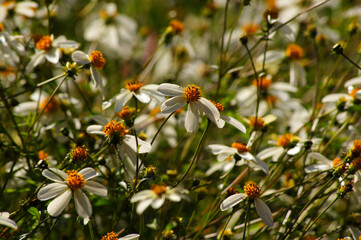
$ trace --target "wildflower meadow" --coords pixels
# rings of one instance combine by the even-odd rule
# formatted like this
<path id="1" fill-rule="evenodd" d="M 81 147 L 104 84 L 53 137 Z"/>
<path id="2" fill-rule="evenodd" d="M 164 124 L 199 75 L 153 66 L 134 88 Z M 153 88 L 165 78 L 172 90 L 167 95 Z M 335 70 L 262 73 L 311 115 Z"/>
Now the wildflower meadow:
<path id="1" fill-rule="evenodd" d="M 200 239 L 361 240 L 361 1 L 357 0 L 130 0 L 109 1 L 43 0 L 0 1 L 0 239 L 28 239 L 133 240 L 162 239 L 195 240 Z"/>

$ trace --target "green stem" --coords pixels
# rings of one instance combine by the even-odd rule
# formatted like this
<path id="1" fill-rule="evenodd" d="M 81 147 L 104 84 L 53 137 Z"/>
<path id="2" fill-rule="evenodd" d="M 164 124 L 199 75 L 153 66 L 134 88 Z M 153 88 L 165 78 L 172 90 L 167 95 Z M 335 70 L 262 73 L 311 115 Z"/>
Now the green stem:
<path id="1" fill-rule="evenodd" d="M 246 234 L 247 224 L 249 211 L 250 205 L 250 203 L 248 203 L 247 206 L 245 218 L 245 221 L 243 235 L 243 240 L 246 240 Z"/>
<path id="2" fill-rule="evenodd" d="M 222 239 L 224 233 L 231 218 L 233 214 L 231 214 L 227 219 L 227 220 L 222 231 L 220 236 L 219 239 Z"/>
<path id="3" fill-rule="evenodd" d="M 88 224 L 90 236 L 91 240 L 94 240 L 94 237 L 92 225 L 91 221 L 89 221 Z"/>

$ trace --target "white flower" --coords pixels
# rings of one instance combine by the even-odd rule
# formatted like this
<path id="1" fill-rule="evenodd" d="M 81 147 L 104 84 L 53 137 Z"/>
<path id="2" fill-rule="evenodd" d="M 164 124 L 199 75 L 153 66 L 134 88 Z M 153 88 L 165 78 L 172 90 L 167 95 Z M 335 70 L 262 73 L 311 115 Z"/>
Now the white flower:
<path id="1" fill-rule="evenodd" d="M 219 162 L 211 166 L 206 173 L 207 176 L 218 170 L 221 170 L 225 172 L 232 169 L 236 162 L 236 158 L 242 158 L 243 161 L 237 161 L 237 166 L 242 164 L 246 164 L 245 160 L 254 168 L 259 168 L 263 170 L 267 175 L 269 171 L 267 164 L 257 157 L 255 157 L 250 153 L 250 149 L 241 143 L 237 142 L 234 142 L 231 147 L 219 144 L 213 144 L 206 147 L 215 155 L 217 155 L 217 159 Z"/>
<path id="2" fill-rule="evenodd" d="M 155 99 L 161 102 L 163 102 L 165 99 L 157 90 L 159 86 L 155 84 L 142 85 L 144 84 L 140 82 L 128 82 L 126 86 L 126 88 L 122 88 L 120 92 L 121 93 L 117 95 L 112 99 L 108 102 L 103 103 L 103 109 L 104 109 L 108 108 L 111 104 L 115 102 L 115 106 L 114 108 L 115 112 L 120 112 L 122 109 L 130 99 L 134 96 L 141 102 L 144 103 L 149 103 L 151 99 Z"/>
<path id="3" fill-rule="evenodd" d="M 249 198 L 254 200 L 255 207 L 258 214 L 261 217 L 265 224 L 269 227 L 273 227 L 274 224 L 273 221 L 272 213 L 268 206 L 266 205 L 264 201 L 259 198 L 260 194 L 260 192 L 259 185 L 251 181 L 244 186 L 244 189 L 245 193 L 240 193 L 232 195 L 227 198 L 221 203 L 220 207 L 221 211 L 225 211 L 231 208 L 240 203 L 245 199 L 248 197 Z"/>
<path id="4" fill-rule="evenodd" d="M 90 69 L 92 78 L 99 87 L 104 99 L 104 89 L 102 80 L 100 75 L 97 69 L 103 69 L 105 65 L 106 61 L 103 56 L 102 52 L 98 51 L 92 51 L 90 55 L 88 55 L 81 51 L 76 51 L 72 53 L 72 60 L 81 65 L 91 64 L 90 65 Z"/>
<path id="5" fill-rule="evenodd" d="M 305 172 L 308 173 L 314 172 L 323 171 L 329 170 L 341 163 L 341 162 L 340 158 L 335 158 L 333 161 L 327 158 L 321 154 L 316 152 L 312 152 L 307 155 L 307 157 L 306 162 L 310 162 L 311 159 L 316 159 L 321 164 L 308 165 L 310 166 L 305 167 Z"/>
<path id="6" fill-rule="evenodd" d="M 9 218 L 10 215 L 9 212 L 0 212 L 0 224 L 3 225 L 16 229 L 18 228 L 18 227 L 15 221 L 14 221 L 10 219 Z"/>
<path id="7" fill-rule="evenodd" d="M 111 240 L 109 239 L 116 240 L 114 239 L 123 240 L 138 240 L 140 235 L 138 234 L 129 234 L 123 237 L 118 238 L 118 234 L 117 234 L 114 232 L 110 232 L 108 233 L 101 238 L 103 239 L 107 239 Z"/>
<path id="8" fill-rule="evenodd" d="M 180 190 L 176 188 L 172 188 L 168 186 L 162 185 L 153 185 L 151 189 L 141 191 L 135 194 L 131 199 L 131 203 L 138 202 L 139 202 L 137 206 L 136 210 L 138 214 L 142 214 L 150 205 L 153 209 L 159 209 L 164 203 L 166 199 L 171 200 L 169 201 L 177 202 L 181 201 L 181 199 L 187 197 L 183 194 L 188 192 L 186 190 L 180 191 Z"/>
<path id="9" fill-rule="evenodd" d="M 9 11 L 14 10 L 17 14 L 30 18 L 34 17 L 37 9 L 38 7 L 38 3 L 31 1 L 23 1 L 19 2 L 13 1 L 4 1 L 0 6 L 0 22 L 3 22 L 7 16 Z"/>
<path id="10" fill-rule="evenodd" d="M 65 172 L 54 168 L 42 171 L 42 175 L 55 182 L 47 185 L 38 191 L 38 200 L 45 201 L 54 198 L 56 198 L 48 205 L 47 210 L 50 215 L 54 217 L 59 216 L 63 211 L 70 201 L 73 192 L 74 194 L 75 207 L 79 216 L 84 219 L 84 224 L 87 224 L 92 214 L 92 207 L 88 198 L 84 193 L 82 189 L 83 189 L 100 196 L 107 196 L 107 189 L 100 183 L 90 180 L 100 174 L 93 169 L 89 167 L 83 169 L 78 172 L 74 170 Z"/>
<path id="11" fill-rule="evenodd" d="M 242 123 L 235 119 L 231 117 L 222 115 L 219 117 L 226 122 L 233 126 L 239 130 L 244 133 L 246 133 L 246 129 L 244 125 Z M 213 101 L 211 101 L 216 107 L 220 113 L 224 110 L 224 107 L 221 103 L 217 103 Z"/>
<path id="12" fill-rule="evenodd" d="M 220 114 L 217 108 L 213 104 L 213 103 L 206 99 L 201 96 L 201 92 L 199 87 L 194 85 L 188 85 L 185 89 L 175 84 L 164 83 L 159 86 L 158 91 L 166 96 L 173 96 L 164 102 L 161 106 L 161 111 L 164 113 L 171 113 L 181 108 L 186 104 L 188 104 L 188 107 L 185 119 L 185 127 L 187 132 L 194 132 L 198 130 L 199 126 L 199 113 L 205 113 L 208 118 L 218 126 L 216 127 L 222 128 L 226 122 L 220 118 Z"/>

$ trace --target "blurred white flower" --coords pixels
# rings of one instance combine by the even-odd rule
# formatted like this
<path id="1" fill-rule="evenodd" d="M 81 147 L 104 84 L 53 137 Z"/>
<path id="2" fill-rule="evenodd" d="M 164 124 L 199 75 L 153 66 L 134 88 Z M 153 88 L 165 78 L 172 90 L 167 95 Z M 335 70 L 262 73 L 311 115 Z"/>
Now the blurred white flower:
<path id="1" fill-rule="evenodd" d="M 168 186 L 162 185 L 153 185 L 151 189 L 144 190 L 137 193 L 130 199 L 131 203 L 139 202 L 137 206 L 136 210 L 138 214 L 142 214 L 150 205 L 153 209 L 159 209 L 164 203 L 167 199 L 174 202 L 179 202 L 182 198 L 186 198 L 185 194 L 189 192 L 186 190 L 181 190 L 177 188 L 172 188 Z"/>
<path id="2" fill-rule="evenodd" d="M 47 169 L 42 172 L 43 176 L 55 182 L 47 185 L 45 187 L 41 188 L 37 195 L 39 200 L 44 201 L 54 198 L 56 198 L 48 205 L 47 210 L 50 215 L 54 217 L 59 216 L 63 211 L 70 201 L 73 192 L 74 196 L 75 207 L 78 215 L 84 219 L 84 226 L 88 223 L 92 214 L 92 207 L 88 198 L 84 193 L 82 189 L 83 189 L 100 196 L 107 196 L 107 191 L 106 187 L 99 183 L 91 180 L 91 179 L 100 175 L 92 168 L 88 167 L 81 170 L 79 172 L 75 170 L 64 172 L 54 168 Z"/>
<path id="3" fill-rule="evenodd" d="M 0 224 L 3 225 L 16 229 L 18 228 L 18 227 L 15 221 L 14 221 L 10 219 L 9 220 L 10 215 L 9 212 L 0 212 Z"/>
<path id="4" fill-rule="evenodd" d="M 198 130 L 199 126 L 199 113 L 203 113 L 214 123 L 220 128 L 224 127 L 225 122 L 220 118 L 220 114 L 217 108 L 213 104 L 213 103 L 206 99 L 201 96 L 201 91 L 199 87 L 194 85 L 188 85 L 185 89 L 175 84 L 164 83 L 159 85 L 158 91 L 166 96 L 173 96 L 164 102 L 161 106 L 161 111 L 164 113 L 170 113 L 174 112 L 182 107 L 188 103 L 188 107 L 185 120 L 185 127 L 187 132 L 194 132 Z"/>

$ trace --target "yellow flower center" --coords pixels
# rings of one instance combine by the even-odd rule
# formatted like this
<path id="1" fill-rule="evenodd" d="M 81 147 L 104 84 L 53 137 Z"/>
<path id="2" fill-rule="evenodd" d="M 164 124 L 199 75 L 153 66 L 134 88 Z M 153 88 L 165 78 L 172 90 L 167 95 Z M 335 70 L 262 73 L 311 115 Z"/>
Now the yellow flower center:
<path id="1" fill-rule="evenodd" d="M 164 185 L 152 185 L 152 190 L 159 196 L 160 196 L 164 193 L 166 192 L 166 186 Z"/>
<path id="2" fill-rule="evenodd" d="M 258 84 L 261 89 L 262 90 L 264 91 L 268 89 L 272 83 L 272 80 L 267 77 L 262 77 L 261 81 L 259 78 L 259 82 Z M 257 81 L 256 79 L 253 81 L 253 85 L 256 86 L 257 86 Z"/>
<path id="3" fill-rule="evenodd" d="M 268 95 L 267 97 L 266 95 L 266 101 L 270 106 L 274 106 L 275 102 L 279 99 L 277 97 L 272 95 Z"/>
<path id="4" fill-rule="evenodd" d="M 351 166 L 358 170 L 361 170 L 361 157 L 357 157 L 359 158 L 355 158 L 352 162 L 350 168 Z"/>
<path id="5" fill-rule="evenodd" d="M 44 50 L 46 51 L 51 49 L 52 47 L 52 40 L 50 36 L 44 36 L 40 38 L 36 44 L 36 48 L 40 50 Z"/>
<path id="6" fill-rule="evenodd" d="M 37 153 L 38 154 L 38 158 L 41 160 L 45 160 L 46 161 L 48 157 L 48 153 L 47 153 L 42 150 Z"/>
<path id="7" fill-rule="evenodd" d="M 92 51 L 89 57 L 91 61 L 91 63 L 95 68 L 100 69 L 104 68 L 106 61 L 103 56 L 102 52 L 98 51 Z"/>
<path id="8" fill-rule="evenodd" d="M 137 82 L 128 82 L 126 86 L 126 88 L 130 91 L 135 92 L 139 91 L 139 90 L 143 85 L 142 83 L 135 81 Z"/>
<path id="9" fill-rule="evenodd" d="M 0 32 L 3 32 L 4 31 L 4 27 L 2 23 L 0 23 Z"/>
<path id="10" fill-rule="evenodd" d="M 132 114 L 135 111 L 128 106 L 124 106 L 120 112 L 118 114 L 119 118 L 123 119 L 126 120 L 124 119 L 129 119 Z"/>
<path id="11" fill-rule="evenodd" d="M 258 130 L 262 129 L 265 125 L 264 121 L 261 117 L 257 117 L 257 119 L 257 121 L 255 116 L 253 116 L 250 121 L 250 126 L 255 129 Z"/>
<path id="12" fill-rule="evenodd" d="M 129 132 L 128 128 L 127 130 L 123 123 L 120 123 L 120 121 L 111 121 L 105 126 L 103 131 L 107 136 L 109 140 L 110 141 L 114 144 L 120 143 L 120 142 L 124 137 L 125 135 L 129 133 Z"/>
<path id="13" fill-rule="evenodd" d="M 291 142 L 295 137 L 294 135 L 290 134 L 284 134 L 280 137 L 277 137 L 277 143 L 276 143 L 277 145 L 282 147 L 284 148 L 288 148 Z"/>
<path id="14" fill-rule="evenodd" d="M 85 148 L 84 144 L 82 147 L 77 147 L 73 150 L 72 155 L 72 159 L 77 162 L 82 162 L 86 160 L 87 160 L 87 159 L 89 155 L 88 151 L 90 150 L 86 148 Z"/>
<path id="15" fill-rule="evenodd" d="M 286 52 L 286 56 L 290 58 L 292 60 L 300 60 L 303 56 L 303 50 L 299 45 L 292 43 L 287 46 Z"/>
<path id="16" fill-rule="evenodd" d="M 353 143 L 353 147 L 351 149 L 351 159 L 353 159 L 361 157 L 361 140 L 354 140 Z"/>
<path id="17" fill-rule="evenodd" d="M 76 170 L 72 170 L 72 171 L 69 170 L 65 173 L 69 176 L 68 177 L 66 180 L 70 188 L 73 190 L 79 189 L 84 187 L 86 181 L 81 174 L 79 174 Z"/>
<path id="18" fill-rule="evenodd" d="M 101 238 L 101 240 L 118 240 L 118 234 L 116 234 L 116 233 L 112 231 L 113 232 L 108 233 Z"/>
<path id="19" fill-rule="evenodd" d="M 241 153 L 248 152 L 251 150 L 245 146 L 247 145 L 245 145 L 239 142 L 234 142 L 233 144 L 232 142 L 232 147 L 236 149 L 237 149 L 238 153 Z"/>
<path id="20" fill-rule="evenodd" d="M 224 106 L 220 103 L 214 102 L 216 101 L 211 101 L 215 106 L 218 110 L 220 112 L 222 112 L 224 110 Z"/>
<path id="21" fill-rule="evenodd" d="M 244 187 L 244 191 L 247 196 L 252 199 L 255 199 L 259 197 L 260 195 L 260 186 L 254 182 L 252 181 L 250 181 L 246 183 Z"/>
<path id="22" fill-rule="evenodd" d="M 156 167 L 149 165 L 145 167 L 145 172 L 147 177 L 152 177 L 156 175 L 157 169 Z"/>
<path id="23" fill-rule="evenodd" d="M 16 1 L 4 1 L 2 4 L 2 6 L 7 7 L 5 8 L 11 9 L 15 8 L 16 4 Z"/>
<path id="24" fill-rule="evenodd" d="M 341 162 L 341 159 L 340 158 L 337 158 L 333 159 L 333 167 L 334 167 L 338 166 Z"/>
<path id="25" fill-rule="evenodd" d="M 361 89 L 357 88 L 354 88 L 349 94 L 351 97 L 355 99 L 356 95 L 356 93 Z"/>
<path id="26" fill-rule="evenodd" d="M 175 34 L 179 34 L 184 31 L 184 23 L 181 21 L 177 20 L 173 20 L 170 22 L 170 26 L 171 26 L 173 31 Z"/>
<path id="27" fill-rule="evenodd" d="M 41 103 L 40 106 L 41 109 L 44 109 L 44 113 L 53 113 L 58 109 L 59 105 L 59 104 L 58 100 L 54 97 L 52 98 L 50 102 L 49 103 L 50 96 L 45 98 L 44 99 Z"/>
<path id="28" fill-rule="evenodd" d="M 246 24 L 242 26 L 243 32 L 244 30 L 245 35 L 247 35 L 247 36 L 255 34 L 260 28 L 260 26 L 259 25 L 254 23 L 249 23 L 251 24 Z"/>
<path id="29" fill-rule="evenodd" d="M 187 102 L 194 102 L 198 101 L 201 97 L 201 91 L 199 87 L 195 85 L 189 85 L 184 89 L 184 93 L 187 100 Z"/>
<path id="30" fill-rule="evenodd" d="M 172 239 L 176 236 L 175 235 L 173 230 L 163 230 L 162 233 L 163 238 L 166 239 Z"/>

